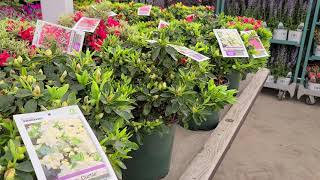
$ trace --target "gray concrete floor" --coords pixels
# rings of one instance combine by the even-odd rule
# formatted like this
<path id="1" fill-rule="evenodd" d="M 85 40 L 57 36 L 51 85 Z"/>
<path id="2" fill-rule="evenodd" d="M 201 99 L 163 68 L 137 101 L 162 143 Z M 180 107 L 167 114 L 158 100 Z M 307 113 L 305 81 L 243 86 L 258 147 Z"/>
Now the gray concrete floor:
<path id="1" fill-rule="evenodd" d="M 276 92 L 264 89 L 257 99 L 240 131 L 218 170 L 213 180 L 320 180 L 320 110 L 319 103 L 313 106 L 309 106 L 303 103 L 293 99 L 287 99 L 283 101 L 278 101 L 276 97 Z"/>

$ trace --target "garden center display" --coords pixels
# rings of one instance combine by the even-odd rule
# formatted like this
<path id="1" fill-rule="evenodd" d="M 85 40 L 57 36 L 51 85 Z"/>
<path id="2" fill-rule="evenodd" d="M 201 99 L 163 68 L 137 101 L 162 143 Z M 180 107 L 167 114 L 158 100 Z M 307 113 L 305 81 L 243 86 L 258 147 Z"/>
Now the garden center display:
<path id="1" fill-rule="evenodd" d="M 119 179 L 158 179 L 165 176 L 169 171 L 175 124 L 193 130 L 213 130 L 219 122 L 219 111 L 227 105 L 234 103 L 238 100 L 235 96 L 242 76 L 248 73 L 254 73 L 266 65 L 268 56 L 261 56 L 261 52 L 268 54 L 272 33 L 262 25 L 262 21 L 246 17 L 236 17 L 223 15 L 215 16 L 213 6 L 199 6 L 187 7 L 180 3 L 164 8 L 131 2 L 127 3 L 100 1 L 89 6 L 82 6 L 75 13 L 61 17 L 57 24 L 50 23 L 33 18 L 27 19 L 11 16 L 0 20 L 0 115 L 0 179 L 36 179 L 35 170 L 31 164 L 32 156 L 27 153 L 20 133 L 13 119 L 13 115 L 46 111 L 55 112 L 57 108 L 78 105 L 85 118 L 93 131 Z M 230 32 L 237 42 L 228 41 L 227 45 L 241 46 L 242 57 L 224 57 L 225 40 L 220 33 L 217 39 L 214 30 L 219 31 Z M 43 140 L 33 133 L 33 129 L 41 128 L 42 124 L 27 127 L 36 138 L 31 139 L 40 147 Z M 43 124 L 55 131 L 64 131 L 59 124 Z M 48 150 L 40 160 L 44 162 L 50 150 L 35 147 L 38 154 Z M 75 157 L 69 153 L 68 160 L 92 158 L 87 154 Z M 66 162 L 60 154 L 56 158 L 61 160 L 57 166 Z M 74 138 L 75 147 L 80 144 Z M 26 5 L 15 2 L 18 7 Z M 243 31 L 250 31 L 250 33 L 240 33 Z M 65 138 L 61 143 L 67 143 Z M 83 141 L 89 137 L 82 137 Z M 218 47 L 220 42 L 223 48 Z M 226 54 L 232 55 L 233 51 Z M 69 129 L 75 128 L 69 125 Z M 67 173 L 54 171 L 56 173 Z"/>

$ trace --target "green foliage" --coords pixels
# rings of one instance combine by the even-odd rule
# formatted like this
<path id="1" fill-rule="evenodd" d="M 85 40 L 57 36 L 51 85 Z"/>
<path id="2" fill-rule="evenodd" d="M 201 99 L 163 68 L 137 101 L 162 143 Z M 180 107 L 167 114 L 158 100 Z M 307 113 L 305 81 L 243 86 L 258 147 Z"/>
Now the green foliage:
<path id="1" fill-rule="evenodd" d="M 25 41 L 19 40 L 15 38 L 14 34 L 7 32 L 7 30 L 8 20 L 0 20 L 0 40 L 1 38 L 0 45 L 0 52 L 2 52 L 4 50 L 8 51 L 10 53 L 18 55 L 23 55 L 28 54 L 29 50 L 28 47 L 28 43 Z"/>

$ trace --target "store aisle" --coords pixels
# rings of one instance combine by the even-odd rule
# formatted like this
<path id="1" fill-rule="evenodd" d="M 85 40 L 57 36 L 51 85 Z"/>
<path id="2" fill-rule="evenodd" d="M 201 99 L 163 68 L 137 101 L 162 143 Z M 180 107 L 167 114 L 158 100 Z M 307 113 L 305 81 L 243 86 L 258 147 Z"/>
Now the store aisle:
<path id="1" fill-rule="evenodd" d="M 314 106 L 309 106 L 296 100 L 287 99 L 283 101 L 278 101 L 275 96 L 276 92 L 264 89 L 257 99 L 253 107 L 239 133 L 218 170 L 213 180 L 320 180 L 320 103 Z"/>

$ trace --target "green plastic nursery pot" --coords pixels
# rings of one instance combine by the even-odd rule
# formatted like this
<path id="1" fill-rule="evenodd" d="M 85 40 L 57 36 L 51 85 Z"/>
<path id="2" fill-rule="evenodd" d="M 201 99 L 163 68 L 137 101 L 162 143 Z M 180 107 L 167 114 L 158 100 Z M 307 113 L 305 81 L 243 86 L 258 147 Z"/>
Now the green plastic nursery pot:
<path id="1" fill-rule="evenodd" d="M 233 71 L 226 76 L 229 81 L 229 84 L 228 89 L 234 89 L 238 90 L 240 85 L 241 77 L 241 76 L 240 72 L 236 71 Z"/>
<path id="2" fill-rule="evenodd" d="M 191 130 L 202 130 L 207 131 L 212 130 L 216 128 L 219 122 L 219 112 L 213 111 L 215 112 L 211 112 L 210 115 L 207 116 L 207 121 L 203 122 L 199 125 L 198 125 L 193 121 L 189 121 L 188 123 L 190 131 Z"/>
<path id="3" fill-rule="evenodd" d="M 128 169 L 123 172 L 124 177 L 122 178 L 125 180 L 157 180 L 167 175 L 169 171 L 171 159 L 172 149 L 175 131 L 175 126 L 170 126 L 172 127 L 168 127 L 168 133 L 163 133 L 162 135 L 157 132 L 150 135 L 143 136 L 143 143 L 138 150 L 129 155 L 133 158 L 126 160 L 125 163 Z"/>

